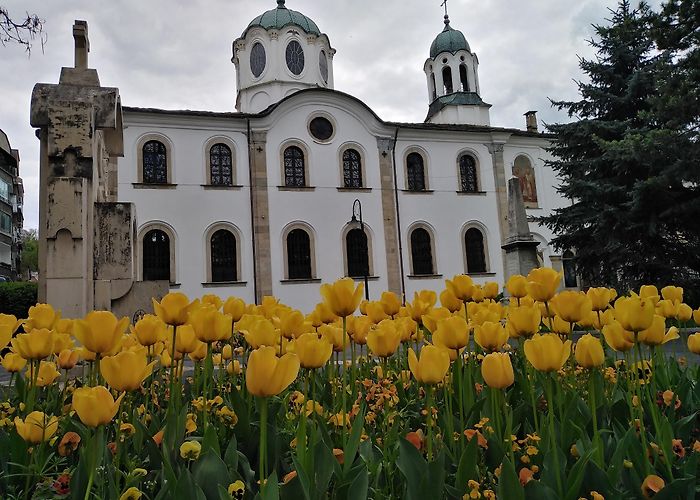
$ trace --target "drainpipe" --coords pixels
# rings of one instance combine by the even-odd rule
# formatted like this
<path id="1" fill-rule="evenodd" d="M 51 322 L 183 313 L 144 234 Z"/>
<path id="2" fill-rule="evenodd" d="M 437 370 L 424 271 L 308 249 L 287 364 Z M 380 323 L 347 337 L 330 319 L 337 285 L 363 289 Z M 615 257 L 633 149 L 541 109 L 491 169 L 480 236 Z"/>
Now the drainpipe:
<path id="1" fill-rule="evenodd" d="M 401 224 L 399 205 L 396 164 L 396 147 L 399 130 L 398 126 L 395 131 L 394 139 L 392 147 L 392 160 L 394 193 L 396 214 L 399 259 L 401 279 L 401 300 L 404 307 L 406 303 L 405 290 L 405 278 L 403 254 L 403 250 Z"/>
<path id="2" fill-rule="evenodd" d="M 246 137 L 247 135 L 248 153 L 249 179 L 249 193 L 251 221 L 251 236 L 253 265 L 253 275 L 254 297 L 255 302 L 257 305 L 258 289 L 257 266 L 256 238 L 255 237 L 255 219 L 253 193 L 253 151 L 251 139 L 251 130 L 250 119 L 246 119 L 247 128 Z"/>

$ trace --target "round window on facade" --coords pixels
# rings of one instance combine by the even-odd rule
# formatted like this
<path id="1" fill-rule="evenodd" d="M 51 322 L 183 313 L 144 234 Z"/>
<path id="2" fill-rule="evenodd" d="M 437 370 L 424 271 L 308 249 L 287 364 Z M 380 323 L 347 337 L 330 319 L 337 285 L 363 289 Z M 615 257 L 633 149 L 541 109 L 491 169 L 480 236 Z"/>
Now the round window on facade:
<path id="1" fill-rule="evenodd" d="M 309 126 L 309 130 L 311 135 L 316 139 L 323 142 L 328 141 L 333 135 L 334 131 L 332 123 L 327 118 L 323 117 L 315 117 L 310 121 Z"/>
<path id="2" fill-rule="evenodd" d="M 325 51 L 321 51 L 319 55 L 319 66 L 321 75 L 325 83 L 329 82 L 328 81 L 328 62 L 327 57 Z"/>
<path id="3" fill-rule="evenodd" d="M 256 78 L 260 76 L 264 70 L 266 65 L 266 55 L 264 47 L 261 43 L 257 42 L 253 46 L 251 50 L 250 57 L 250 64 L 252 73 Z"/>
<path id="4" fill-rule="evenodd" d="M 287 45 L 286 52 L 286 62 L 289 69 L 294 75 L 300 75 L 304 68 L 304 53 L 301 45 L 298 41 L 294 40 Z"/>

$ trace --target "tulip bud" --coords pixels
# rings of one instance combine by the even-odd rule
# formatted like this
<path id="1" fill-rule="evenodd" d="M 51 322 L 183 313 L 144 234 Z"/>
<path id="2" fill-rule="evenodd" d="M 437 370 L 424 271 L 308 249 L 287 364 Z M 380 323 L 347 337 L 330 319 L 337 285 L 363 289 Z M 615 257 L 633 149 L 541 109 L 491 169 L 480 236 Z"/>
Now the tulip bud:
<path id="1" fill-rule="evenodd" d="M 591 335 L 590 334 L 586 334 L 579 339 L 576 345 L 575 352 L 575 359 L 579 365 L 585 368 L 592 368 L 600 366 L 603 364 L 605 358 L 603 348 L 599 340 Z"/>
<path id="2" fill-rule="evenodd" d="M 68 349 L 63 349 L 59 354 L 57 362 L 59 368 L 63 369 L 68 370 L 72 369 L 77 363 L 79 359 L 79 355 L 77 351 L 73 351 Z"/>
<path id="3" fill-rule="evenodd" d="M 504 389 L 514 383 L 514 374 L 512 365 L 509 354 L 504 353 L 492 353 L 485 356 L 482 361 L 481 372 L 485 383 L 490 387 L 497 389 Z"/>

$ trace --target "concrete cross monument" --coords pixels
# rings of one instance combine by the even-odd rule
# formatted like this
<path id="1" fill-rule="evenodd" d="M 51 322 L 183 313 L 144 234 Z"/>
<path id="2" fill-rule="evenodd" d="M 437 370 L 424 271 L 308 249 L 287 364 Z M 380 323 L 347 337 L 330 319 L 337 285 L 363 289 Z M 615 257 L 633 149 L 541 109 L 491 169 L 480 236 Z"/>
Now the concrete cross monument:
<path id="1" fill-rule="evenodd" d="M 39 301 L 51 303 L 66 317 L 79 317 L 93 309 L 104 309 L 127 315 L 149 303 L 151 296 L 161 297 L 168 289 L 168 282 L 137 282 L 136 277 L 137 249 L 136 243 L 136 217 L 134 204 L 117 202 L 117 158 L 123 155 L 123 135 L 121 103 L 118 88 L 101 87 L 97 71 L 88 67 L 89 42 L 87 22 L 75 21 L 73 32 L 75 43 L 75 62 L 72 68 L 62 68 L 58 84 L 37 84 L 32 92 L 30 122 L 36 129 L 40 143 L 39 272 Z"/>

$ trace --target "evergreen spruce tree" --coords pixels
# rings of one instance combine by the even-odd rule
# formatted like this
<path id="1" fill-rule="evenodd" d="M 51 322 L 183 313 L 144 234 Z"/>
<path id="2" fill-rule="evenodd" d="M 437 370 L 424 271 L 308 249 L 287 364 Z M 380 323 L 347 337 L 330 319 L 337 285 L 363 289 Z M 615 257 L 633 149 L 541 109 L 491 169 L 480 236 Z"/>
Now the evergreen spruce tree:
<path id="1" fill-rule="evenodd" d="M 587 285 L 614 285 L 621 293 L 644 284 L 664 285 L 674 283 L 697 290 L 700 267 L 700 213 L 697 157 L 676 150 L 682 142 L 678 136 L 683 126 L 668 120 L 665 100 L 677 98 L 669 87 L 665 99 L 659 87 L 670 84 L 675 59 L 670 52 L 656 50 L 652 27 L 664 25 L 644 3 L 633 9 L 628 0 L 622 0 L 614 11 L 606 26 L 595 26 L 595 39 L 589 43 L 598 50 L 594 60 L 580 60 L 580 66 L 587 76 L 587 81 L 578 83 L 580 101 L 554 101 L 552 105 L 577 119 L 571 123 L 555 124 L 548 127 L 555 136 L 550 151 L 555 157 L 549 164 L 563 180 L 559 190 L 572 204 L 539 219 L 557 235 L 553 242 L 558 249 L 575 251 L 577 271 Z"/>

